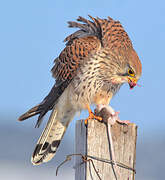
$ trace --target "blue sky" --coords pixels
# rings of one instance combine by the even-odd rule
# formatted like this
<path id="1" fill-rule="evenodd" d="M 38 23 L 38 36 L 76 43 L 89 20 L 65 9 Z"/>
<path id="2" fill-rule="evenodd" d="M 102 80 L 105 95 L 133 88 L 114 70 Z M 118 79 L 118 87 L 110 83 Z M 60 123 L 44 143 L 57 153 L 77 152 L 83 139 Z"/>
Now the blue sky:
<path id="1" fill-rule="evenodd" d="M 59 1 L 25 1 L 18 0 L 14 1 L 4 1 L 0 3 L 0 20 L 1 24 L 0 33 L 0 47 L 1 51 L 0 56 L 0 74 L 1 78 L 0 109 L 0 114 L 5 120 L 1 119 L 1 123 L 18 124 L 16 118 L 22 113 L 34 105 L 39 103 L 47 94 L 55 81 L 51 76 L 50 70 L 53 65 L 53 61 L 59 54 L 65 45 L 63 42 L 64 38 L 75 30 L 67 28 L 67 21 L 74 20 L 80 15 L 87 18 L 88 14 L 105 18 L 109 16 L 121 22 L 128 33 L 139 56 L 142 62 L 143 68 L 142 78 L 139 82 L 142 86 L 130 91 L 128 85 L 124 85 L 116 96 L 112 99 L 111 104 L 116 110 L 120 110 L 120 119 L 128 119 L 136 123 L 139 127 L 139 133 L 149 136 L 163 133 L 165 124 L 163 112 L 164 112 L 164 69 L 165 63 L 164 58 L 165 26 L 165 22 L 163 18 L 165 14 L 163 8 L 165 5 L 164 1 L 133 1 L 129 0 L 121 1 L 108 1 L 104 0 L 100 1 Z M 28 126 L 34 124 L 33 120 L 25 123 Z M 12 121 L 6 121 L 5 117 L 13 117 Z M 83 113 L 82 118 L 86 117 L 88 113 Z"/>

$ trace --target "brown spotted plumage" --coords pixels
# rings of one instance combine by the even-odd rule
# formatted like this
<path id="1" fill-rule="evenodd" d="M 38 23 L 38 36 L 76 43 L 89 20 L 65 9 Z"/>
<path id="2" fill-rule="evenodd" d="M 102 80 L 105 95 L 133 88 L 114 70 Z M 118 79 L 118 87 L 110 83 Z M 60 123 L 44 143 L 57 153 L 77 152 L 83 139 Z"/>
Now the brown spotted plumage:
<path id="1" fill-rule="evenodd" d="M 52 112 L 46 127 L 39 140 L 32 156 L 32 163 L 36 165 L 49 161 L 54 156 L 69 123 L 73 118 L 76 112 L 87 108 L 90 114 L 89 118 L 101 118 L 94 116 L 90 109 L 90 104 L 101 105 L 108 105 L 111 99 L 120 88 L 123 83 L 128 83 L 132 89 L 136 84 L 141 75 L 141 63 L 133 47 L 128 35 L 122 26 L 119 21 L 115 21 L 111 18 L 106 19 L 94 18 L 90 16 L 91 21 L 79 16 L 77 22 L 68 21 L 69 27 L 80 29 L 70 35 L 64 40 L 66 43 L 66 47 L 54 61 L 55 65 L 52 69 L 52 75 L 57 80 L 50 92 L 41 103 L 28 111 L 19 118 L 20 121 L 24 120 L 32 116 L 39 114 L 38 120 L 36 126 L 37 128 L 40 125 L 43 117 L 50 109 Z"/>

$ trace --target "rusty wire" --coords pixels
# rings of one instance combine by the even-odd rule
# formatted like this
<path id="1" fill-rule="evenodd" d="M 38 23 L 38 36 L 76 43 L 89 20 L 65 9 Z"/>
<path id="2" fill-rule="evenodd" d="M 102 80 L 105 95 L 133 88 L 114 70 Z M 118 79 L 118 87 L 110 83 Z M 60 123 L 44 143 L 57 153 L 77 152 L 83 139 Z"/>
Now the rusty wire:
<path id="1" fill-rule="evenodd" d="M 118 166 L 122 168 L 123 168 L 133 171 L 135 174 L 136 172 L 136 170 L 135 169 L 124 164 L 119 162 L 114 162 L 113 160 L 109 160 L 102 158 L 100 158 L 88 155 L 84 155 L 80 153 L 78 154 L 71 154 L 67 155 L 65 160 L 57 167 L 56 172 L 56 176 L 57 176 L 59 169 L 62 165 L 68 161 L 70 161 L 72 156 L 81 156 L 81 157 L 83 161 L 82 163 L 87 162 L 91 163 L 93 167 L 95 172 L 97 175 L 99 179 L 100 180 L 101 180 L 101 178 L 97 170 L 93 161 L 94 160 L 100 161 L 106 163 L 113 165 L 116 163 L 117 165 Z"/>

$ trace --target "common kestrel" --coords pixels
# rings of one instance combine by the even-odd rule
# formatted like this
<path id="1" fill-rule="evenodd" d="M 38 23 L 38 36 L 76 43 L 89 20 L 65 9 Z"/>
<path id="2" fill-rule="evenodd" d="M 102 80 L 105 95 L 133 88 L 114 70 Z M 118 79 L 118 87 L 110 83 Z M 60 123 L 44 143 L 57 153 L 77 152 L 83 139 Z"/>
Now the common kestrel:
<path id="1" fill-rule="evenodd" d="M 109 105 L 111 99 L 118 91 L 123 83 L 128 83 L 131 89 L 136 86 L 137 82 L 141 75 L 142 68 L 141 63 L 128 35 L 118 20 L 116 21 L 109 17 L 106 19 L 94 18 L 90 16 L 90 20 L 80 17 L 76 20 L 82 23 L 68 21 L 69 27 L 79 28 L 79 30 L 69 36 L 64 40 L 66 43 L 66 47 L 54 61 L 55 64 L 51 70 L 54 78 L 56 79 L 55 84 L 49 93 L 40 104 L 34 107 L 18 118 L 22 121 L 35 115 L 39 114 L 38 120 L 35 127 L 39 127 L 42 121 L 43 116 L 50 110 L 52 110 L 49 120 L 41 136 L 38 141 L 31 160 L 33 164 L 38 165 L 44 162 L 51 160 L 55 154 L 68 125 L 73 118 L 76 112 L 87 108 L 89 112 L 89 117 L 86 119 L 94 118 L 102 120 L 101 118 L 94 115 L 90 109 L 90 105 L 94 104 L 99 107 Z"/>

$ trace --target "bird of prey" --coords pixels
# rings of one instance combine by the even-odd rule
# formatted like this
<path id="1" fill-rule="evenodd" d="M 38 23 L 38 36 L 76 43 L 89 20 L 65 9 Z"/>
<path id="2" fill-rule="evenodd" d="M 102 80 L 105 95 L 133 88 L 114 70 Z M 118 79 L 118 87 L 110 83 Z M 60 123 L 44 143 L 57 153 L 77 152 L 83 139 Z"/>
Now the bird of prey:
<path id="1" fill-rule="evenodd" d="M 95 18 L 90 16 L 90 21 L 82 17 L 78 17 L 77 22 L 69 21 L 68 23 L 70 28 L 78 28 L 78 30 L 64 39 L 66 46 L 60 54 L 54 61 L 54 65 L 52 69 L 52 74 L 56 81 L 54 85 L 49 93 L 40 104 L 37 105 L 18 118 L 20 122 L 35 115 L 39 115 L 36 127 L 40 126 L 43 117 L 48 111 L 52 110 L 52 111 L 47 124 L 41 136 L 38 141 L 31 160 L 34 165 L 38 165 L 44 162 L 51 160 L 55 154 L 63 136 L 70 122 L 73 118 L 76 112 L 85 109 L 89 110 L 89 116 L 87 120 L 94 118 L 101 120 L 101 117 L 96 116 L 90 109 L 90 105 L 93 104 L 97 107 L 104 107 L 109 105 L 111 99 L 119 90 L 122 84 L 128 83 L 131 88 L 135 87 L 141 75 L 142 69 L 141 63 L 137 54 L 128 35 L 119 21 L 116 21 L 109 17 L 106 19 Z M 111 107 L 112 115 L 115 115 Z"/>

